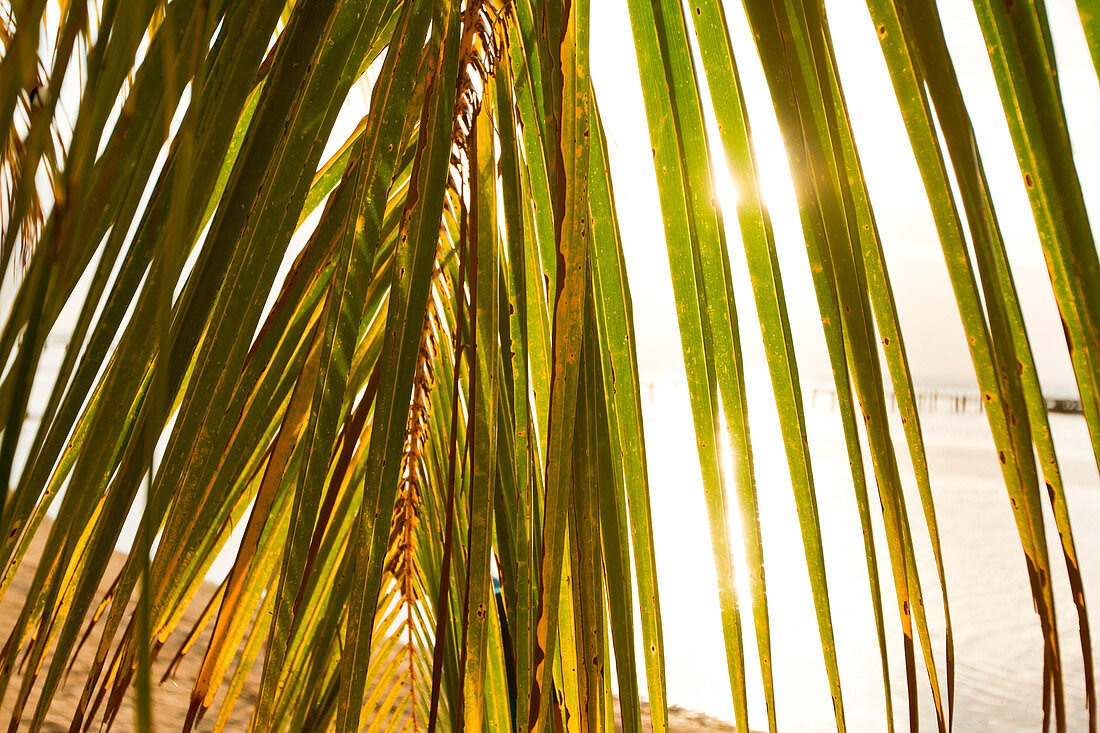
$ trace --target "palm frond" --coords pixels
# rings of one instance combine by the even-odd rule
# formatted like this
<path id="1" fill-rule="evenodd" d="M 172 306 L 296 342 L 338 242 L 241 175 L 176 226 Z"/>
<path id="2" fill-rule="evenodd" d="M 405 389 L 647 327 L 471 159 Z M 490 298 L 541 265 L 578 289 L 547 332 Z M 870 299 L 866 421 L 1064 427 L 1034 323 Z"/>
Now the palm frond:
<path id="1" fill-rule="evenodd" d="M 0 691 L 13 728 L 38 730 L 61 717 L 74 732 L 119 723 L 133 702 L 138 727 L 182 728 L 226 729 L 247 706 L 252 730 L 642 730 L 646 696 L 654 732 L 669 729 L 664 646 L 632 296 L 612 163 L 590 67 L 595 33 L 587 0 L 17 1 L 0 7 L 1 263 L 12 298 L 0 336 L 0 567 L 0 594 L 11 594 L 22 571 L 28 592 L 0 655 Z M 768 594 L 757 435 L 751 435 L 745 340 L 760 328 L 837 730 L 846 730 L 854 700 L 842 688 L 829 575 L 785 269 L 762 181 L 767 163 L 753 132 L 741 61 L 759 58 L 793 179 L 801 227 L 838 407 L 864 551 L 888 729 L 920 723 L 922 695 L 939 731 L 954 725 L 957 655 L 940 514 L 903 326 L 874 203 L 839 66 L 829 6 L 808 0 L 744 2 L 755 49 L 734 49 L 726 3 L 628 0 L 700 464 L 735 724 L 747 731 L 759 693 L 769 731 L 784 729 L 771 647 L 782 629 Z M 896 99 L 931 211 L 1019 537 L 1043 643 L 1043 717 L 1061 732 L 1084 720 L 1097 729 L 1092 643 L 1078 543 L 1000 210 L 935 2 L 867 0 Z M 1041 3 L 973 0 L 1064 330 L 1092 450 L 1100 466 L 1100 263 L 1077 168 L 1087 164 L 1070 142 L 1047 12 Z M 1057 533 L 1078 625 L 1085 679 L 1070 680 L 1054 585 L 1048 529 Z M 191 690 L 185 717 L 161 719 L 153 665 Z M 739 191 L 736 209 L 722 210 L 713 181 L 727 172 Z M 1095 65 L 1097 14 L 1080 1 L 1078 18 Z M 66 334 L 56 374 L 46 373 L 49 342 Z M 23 563 L 40 533 L 44 558 L 31 575 Z M 1083 686 L 1088 713 L 1072 710 L 1067 688 Z M 63 685 L 80 689 L 74 709 L 59 710 Z M 901 645 L 905 693 L 889 659 Z M 749 287 L 731 276 L 743 253 Z M 897 625 L 882 601 L 893 589 Z"/>

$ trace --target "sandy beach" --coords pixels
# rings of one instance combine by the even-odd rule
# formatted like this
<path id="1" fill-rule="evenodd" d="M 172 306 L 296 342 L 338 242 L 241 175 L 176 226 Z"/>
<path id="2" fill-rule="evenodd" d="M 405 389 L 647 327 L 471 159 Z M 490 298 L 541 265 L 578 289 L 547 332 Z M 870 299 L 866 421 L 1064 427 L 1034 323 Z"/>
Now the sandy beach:
<path id="1" fill-rule="evenodd" d="M 191 681 L 198 670 L 209 635 L 205 632 L 176 669 L 175 675 L 162 684 L 157 684 L 188 630 L 193 626 L 215 589 L 212 584 L 205 584 L 185 613 L 176 632 L 162 650 L 154 665 L 154 712 L 156 728 L 160 731 L 181 730 L 186 716 Z M 83 685 L 94 657 L 100 633 L 97 627 L 83 647 L 67 681 L 58 691 L 48 712 L 42 730 L 51 733 L 68 731 L 72 716 L 82 693 Z M 41 556 L 48 527 L 45 523 L 31 545 L 27 555 L 7 594 L 0 604 L 0 634 L 7 639 L 17 619 Z M 705 731 L 732 731 L 734 727 L 706 715 L 674 706 L 669 711 L 671 730 L 686 733 L 701 733 Z M 225 730 L 235 732 L 247 730 L 252 707 L 258 692 L 262 663 L 258 660 L 233 710 Z M 131 691 L 112 728 L 119 733 L 134 731 L 133 695 Z M 0 709 L 0 725 L 10 720 L 13 703 L 21 677 L 13 676 L 13 681 Z M 29 727 L 38 698 L 45 666 L 20 721 L 20 731 Z M 212 731 L 225 690 L 224 685 L 210 711 L 197 727 L 198 731 Z M 116 552 L 99 592 L 100 598 L 122 565 L 125 556 Z M 643 727 L 649 730 L 648 707 L 643 702 Z"/>
<path id="2" fill-rule="evenodd" d="M 204 584 L 184 615 L 176 633 L 169 640 L 154 663 L 154 715 L 157 729 L 162 731 L 181 730 L 186 716 L 191 681 L 197 672 L 209 637 L 208 631 L 183 659 L 172 677 L 162 684 L 157 684 L 188 630 L 192 628 L 215 589 L 212 584 Z M 43 731 L 68 731 L 73 712 L 79 702 L 87 675 L 95 656 L 101 630 L 97 626 L 83 647 L 66 682 L 60 687 L 46 716 Z M 42 553 L 48 526 L 44 523 L 34 540 L 7 594 L 0 604 L 0 633 L 6 641 L 17 618 Z M 228 723 L 227 730 L 246 731 L 252 702 L 256 699 L 261 665 L 257 664 L 236 705 Z M 126 732 L 134 730 L 133 695 L 131 691 L 111 730 Z M 124 555 L 115 552 L 98 594 L 101 599 L 123 563 Z M 30 724 L 45 671 L 45 665 L 21 719 L 22 729 Z M 0 709 L 0 721 L 9 721 L 16 689 L 9 689 Z M 215 706 L 196 728 L 200 731 L 212 731 L 218 713 Z M 214 705 L 219 706 L 225 692 L 222 688 Z M 21 677 L 13 676 L 12 688 L 19 684 Z M 89 621 L 94 609 L 90 609 L 85 621 Z"/>

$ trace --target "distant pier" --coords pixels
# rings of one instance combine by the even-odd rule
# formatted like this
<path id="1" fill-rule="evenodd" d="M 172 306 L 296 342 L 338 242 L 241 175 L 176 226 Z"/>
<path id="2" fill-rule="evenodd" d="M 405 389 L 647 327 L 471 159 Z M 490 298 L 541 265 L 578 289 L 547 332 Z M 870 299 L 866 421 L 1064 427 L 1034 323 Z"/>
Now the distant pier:
<path id="1" fill-rule="evenodd" d="M 980 392 L 969 390 L 935 389 L 937 390 L 917 390 L 914 395 L 918 412 L 964 413 L 979 414 L 984 412 L 984 400 Z M 805 385 L 802 393 L 805 406 L 812 409 L 837 409 L 837 396 L 832 386 L 819 383 L 817 386 Z M 1056 414 L 1082 415 L 1084 410 L 1080 399 L 1044 397 L 1047 413 Z M 643 398 L 646 404 L 655 404 L 661 384 L 677 385 L 682 389 L 687 387 L 684 382 L 659 382 L 655 380 L 645 380 L 643 384 Z M 897 396 L 889 391 L 886 395 L 889 410 L 898 411 Z"/>
<path id="2" fill-rule="evenodd" d="M 916 391 L 915 398 L 917 409 L 921 412 L 978 413 L 984 412 L 984 401 L 978 392 L 954 392 L 933 390 L 931 391 Z M 1083 415 L 1082 401 L 1075 399 L 1045 398 L 1047 413 Z M 828 387 L 815 387 L 810 390 L 810 407 L 835 408 L 837 404 L 836 392 Z M 896 394 L 888 393 L 889 406 L 894 410 L 898 410 Z"/>

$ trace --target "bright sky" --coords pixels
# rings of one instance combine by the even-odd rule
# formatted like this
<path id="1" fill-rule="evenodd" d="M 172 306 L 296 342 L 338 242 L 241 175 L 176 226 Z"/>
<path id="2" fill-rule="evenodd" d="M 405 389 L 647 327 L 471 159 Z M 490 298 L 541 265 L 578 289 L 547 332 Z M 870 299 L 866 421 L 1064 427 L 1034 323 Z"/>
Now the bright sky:
<path id="1" fill-rule="evenodd" d="M 825 0 L 842 80 L 886 253 L 917 388 L 969 387 L 973 382 L 970 360 L 928 205 L 868 11 L 860 0 Z M 654 173 L 626 0 L 592 2 L 592 72 L 610 142 L 613 177 L 634 302 L 643 379 L 682 376 L 678 337 Z M 1038 240 L 976 17 L 969 0 L 939 0 L 950 49 L 970 111 L 1014 271 L 1044 389 L 1053 396 L 1077 393 Z M 731 0 L 726 6 L 761 169 L 765 199 L 772 214 L 803 379 L 813 382 L 831 382 L 789 173 L 767 89 L 741 5 Z M 1048 2 L 1070 132 L 1094 232 L 1100 219 L 1100 166 L 1083 164 L 1100 158 L 1100 92 L 1073 0 Z M 729 244 L 744 349 L 749 364 L 765 365 L 750 287 L 734 217 L 730 216 Z M 719 184 L 720 199 L 732 206 L 732 186 Z"/>
<path id="2" fill-rule="evenodd" d="M 969 387 L 974 383 L 970 361 L 932 219 L 870 18 L 863 0 L 825 0 L 842 79 L 886 254 L 917 389 Z M 649 381 L 665 378 L 681 379 L 683 370 L 656 185 L 626 0 L 599 0 L 591 5 L 592 73 L 607 130 L 616 196 L 634 301 L 643 378 Z M 1040 248 L 980 31 L 970 0 L 939 0 L 947 39 L 971 114 L 1014 271 L 1044 389 L 1052 396 L 1075 394 L 1076 389 Z M 727 12 L 757 148 L 766 203 L 771 211 L 803 380 L 814 383 L 831 382 L 792 186 L 765 80 L 740 2 L 728 0 Z M 1048 1 L 1070 131 L 1094 233 L 1100 221 L 1100 166 L 1084 164 L 1100 159 L 1100 92 L 1073 0 Z M 748 365 L 764 368 L 765 362 L 735 217 L 728 216 L 728 238 L 744 348 Z M 346 104 L 324 157 L 330 155 L 360 119 L 366 96 Z M 719 200 L 731 209 L 736 196 L 727 178 L 718 177 Z M 9 301 L 13 283 L 8 272 L 1 300 Z M 296 250 L 312 227 L 306 226 L 294 244 Z"/>

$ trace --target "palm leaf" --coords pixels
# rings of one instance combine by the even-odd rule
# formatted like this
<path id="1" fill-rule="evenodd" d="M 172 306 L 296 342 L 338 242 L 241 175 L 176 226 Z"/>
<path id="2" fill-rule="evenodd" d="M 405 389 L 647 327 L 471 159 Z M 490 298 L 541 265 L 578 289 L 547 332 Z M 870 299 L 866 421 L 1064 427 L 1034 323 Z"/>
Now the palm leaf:
<path id="1" fill-rule="evenodd" d="M 137 727 L 194 727 L 215 706 L 214 729 L 225 730 L 258 675 L 250 728 L 264 730 L 641 730 L 644 689 L 654 731 L 669 728 L 663 638 L 635 326 L 612 158 L 590 70 L 594 32 L 587 0 L 402 0 L 57 2 L 17 0 L 0 11 L 0 182 L 5 320 L 0 336 L 1 593 L 11 593 L 35 537 L 44 532 L 44 552 L 1 654 L 0 687 L 15 727 L 39 730 L 61 714 L 75 731 L 118 721 L 133 687 Z M 752 697 L 762 690 L 768 730 L 784 729 L 776 698 L 765 547 L 745 365 L 745 302 L 754 302 L 795 502 L 837 730 L 847 725 L 807 418 L 776 237 L 761 183 L 765 158 L 755 146 L 741 74 L 723 2 L 628 2 L 654 163 L 704 492 L 735 723 L 748 730 Z M 827 6 L 805 0 L 747 1 L 744 8 L 785 146 L 840 414 L 863 541 L 889 730 L 898 722 L 883 593 L 894 587 L 905 666 L 906 714 L 915 731 L 925 683 L 940 731 L 954 724 L 956 651 L 940 525 L 902 324 L 836 56 Z M 1020 540 L 1044 644 L 1043 716 L 1064 731 L 1074 719 L 1066 689 L 1082 683 L 1092 732 L 1098 728 L 1089 620 L 1070 508 L 998 210 L 935 3 L 868 0 L 895 96 L 928 197 Z M 1100 267 L 1063 108 L 1048 17 L 1042 4 L 974 2 L 1048 270 L 1094 451 L 1100 466 Z M 1070 582 L 1085 667 L 1083 682 L 1067 680 L 1047 537 L 1052 517 Z M 185 720 L 160 721 L 154 665 L 168 678 L 192 657 L 197 665 Z M 222 555 L 232 566 L 189 625 L 182 622 Z M 730 266 L 742 256 L 726 237 L 737 226 L 752 287 L 741 292 Z M 723 211 L 712 181 L 728 173 L 740 192 L 735 210 Z M 1097 64 L 1097 13 L 1079 2 L 1080 27 Z M 43 371 L 50 336 L 68 335 L 56 374 Z M 37 425 L 25 418 L 43 381 L 49 386 Z M 81 685 L 75 709 L 59 710 L 63 684 Z M 896 395 L 904 439 L 896 449 L 889 395 Z M 916 561 L 926 533 L 935 572 Z M 744 544 L 735 547 L 729 521 L 736 510 Z"/>

